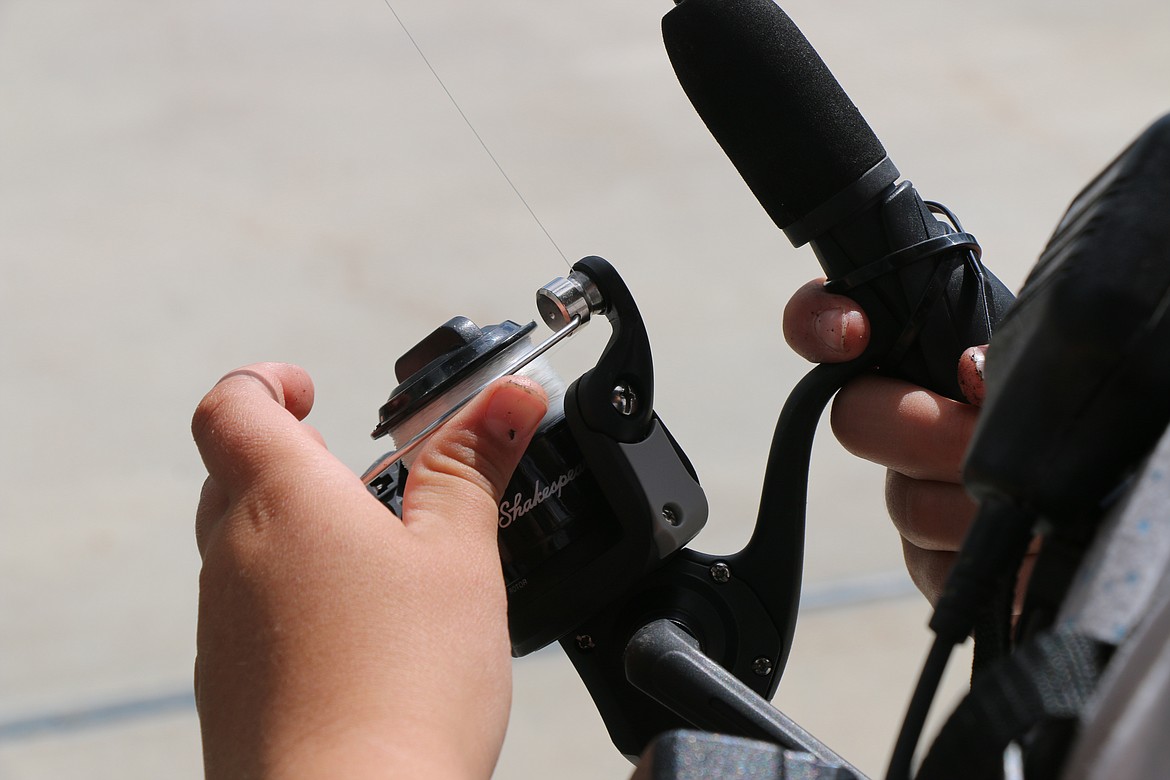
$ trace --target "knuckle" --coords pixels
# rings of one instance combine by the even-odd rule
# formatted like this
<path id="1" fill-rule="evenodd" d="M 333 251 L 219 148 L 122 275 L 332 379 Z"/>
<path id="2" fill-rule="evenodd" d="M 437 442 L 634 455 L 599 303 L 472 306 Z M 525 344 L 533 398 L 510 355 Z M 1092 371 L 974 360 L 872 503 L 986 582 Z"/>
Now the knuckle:
<path id="1" fill-rule="evenodd" d="M 285 556 L 276 553 L 277 547 L 283 547 L 288 535 L 275 532 L 279 524 L 276 520 L 286 512 L 281 498 L 262 490 L 252 490 L 230 505 L 215 527 L 208 530 L 204 540 L 204 559 L 205 569 L 211 560 L 230 563 L 229 569 L 246 578 L 262 563 Z"/>
<path id="2" fill-rule="evenodd" d="M 924 550 L 904 541 L 903 546 L 904 561 L 914 583 L 932 605 L 937 603 L 956 556 L 952 553 Z"/>
<path id="3" fill-rule="evenodd" d="M 894 525 L 902 537 L 909 540 L 913 534 L 913 530 L 909 521 L 910 513 L 907 478 L 903 475 L 892 470 L 887 470 L 885 484 L 885 496 L 887 511 Z"/>
<path id="4" fill-rule="evenodd" d="M 855 423 L 856 409 L 855 399 L 857 392 L 857 382 L 847 384 L 838 392 L 833 401 L 830 412 L 830 424 L 834 435 L 845 448 L 852 453 L 856 455 L 856 437 L 857 427 Z"/>
<path id="5" fill-rule="evenodd" d="M 208 440 L 218 428 L 226 412 L 227 398 L 218 385 L 207 393 L 198 404 L 192 416 L 191 428 L 194 439 L 198 443 Z"/>
<path id="6" fill-rule="evenodd" d="M 961 404 L 955 425 L 949 427 L 954 437 L 953 450 L 960 455 L 960 460 L 957 465 L 957 473 L 961 474 L 962 460 L 974 435 L 979 418 L 978 407 Z"/>
<path id="7" fill-rule="evenodd" d="M 896 528 L 904 539 L 919 548 L 934 551 L 954 551 L 958 549 L 969 525 L 975 508 L 960 485 L 935 481 L 915 479 L 891 470 L 887 473 L 886 490 L 887 509 Z"/>
<path id="8" fill-rule="evenodd" d="M 887 473 L 886 488 L 886 498 L 887 510 L 895 527 L 903 539 L 919 550 L 936 550 L 941 548 L 941 541 L 931 530 L 929 509 L 926 505 L 925 487 L 922 482 L 890 469 Z"/>
<path id="9" fill-rule="evenodd" d="M 482 440 L 471 431 L 459 430 L 442 436 L 420 454 L 415 463 L 416 467 L 421 466 L 441 481 L 454 480 L 474 486 L 490 497 L 495 497 L 504 487 L 501 475 L 492 458 L 481 451 Z"/>

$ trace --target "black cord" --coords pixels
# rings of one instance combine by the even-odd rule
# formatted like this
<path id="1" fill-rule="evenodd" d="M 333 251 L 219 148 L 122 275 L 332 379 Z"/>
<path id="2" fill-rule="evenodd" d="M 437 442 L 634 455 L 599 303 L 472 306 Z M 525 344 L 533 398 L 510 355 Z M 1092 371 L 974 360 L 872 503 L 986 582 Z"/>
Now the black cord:
<path id="1" fill-rule="evenodd" d="M 886 780 L 910 780 L 913 757 L 922 733 L 926 719 L 950 657 L 954 644 L 941 636 L 936 636 L 924 665 L 906 713 L 887 771 Z"/>
<path id="2" fill-rule="evenodd" d="M 914 692 L 890 762 L 887 780 L 909 780 L 912 760 L 928 713 L 953 647 L 965 641 L 980 616 L 1005 588 L 1010 591 L 1023 555 L 1031 539 L 1035 516 L 1033 512 L 998 494 L 991 494 L 984 498 L 947 580 L 929 625 L 936 636 Z"/>
<path id="3" fill-rule="evenodd" d="M 985 330 L 986 340 L 990 340 L 993 330 L 991 319 L 990 304 L 988 299 L 989 289 L 987 278 L 987 272 L 981 261 L 982 250 L 977 248 L 967 252 L 966 265 L 976 280 L 980 297 L 980 304 Z M 933 214 L 945 216 L 957 233 L 965 233 L 957 216 L 944 204 L 934 201 L 925 201 L 924 204 Z"/>

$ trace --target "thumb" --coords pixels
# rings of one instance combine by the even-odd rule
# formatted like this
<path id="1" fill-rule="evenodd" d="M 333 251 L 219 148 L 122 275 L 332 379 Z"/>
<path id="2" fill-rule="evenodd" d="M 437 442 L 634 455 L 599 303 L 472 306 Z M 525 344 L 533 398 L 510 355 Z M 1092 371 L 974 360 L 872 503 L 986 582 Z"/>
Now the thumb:
<path id="1" fill-rule="evenodd" d="M 861 355 L 868 343 L 869 337 L 868 321 L 856 302 L 849 298 L 827 292 L 822 278 L 810 282 L 796 291 L 785 307 L 783 314 L 783 332 L 787 342 L 797 354 L 813 362 L 836 363 L 851 360 Z"/>
<path id="2" fill-rule="evenodd" d="M 499 499 L 547 409 L 547 397 L 539 384 L 521 377 L 509 377 L 494 383 L 444 426 L 420 449 L 411 466 L 403 501 L 403 523 L 417 533 L 446 533 L 490 539 L 494 550 Z"/>

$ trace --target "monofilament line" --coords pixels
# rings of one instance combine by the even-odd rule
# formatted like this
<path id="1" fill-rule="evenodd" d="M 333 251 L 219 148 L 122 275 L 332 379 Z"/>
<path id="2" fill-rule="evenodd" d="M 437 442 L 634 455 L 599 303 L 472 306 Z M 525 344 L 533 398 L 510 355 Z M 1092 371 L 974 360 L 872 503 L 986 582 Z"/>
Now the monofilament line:
<path id="1" fill-rule="evenodd" d="M 572 266 L 567 257 L 545 227 L 473 125 L 427 57 L 401 18 L 391 4 L 390 0 L 384 0 L 385 5 L 390 11 L 407 37 L 450 101 L 483 149 L 533 219 L 567 265 Z"/>

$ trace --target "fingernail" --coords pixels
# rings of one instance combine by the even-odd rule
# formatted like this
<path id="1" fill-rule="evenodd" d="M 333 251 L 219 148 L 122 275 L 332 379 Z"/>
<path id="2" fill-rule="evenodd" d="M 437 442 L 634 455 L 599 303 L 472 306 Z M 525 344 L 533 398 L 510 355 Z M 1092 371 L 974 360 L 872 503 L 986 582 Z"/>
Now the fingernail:
<path id="1" fill-rule="evenodd" d="M 960 388 L 966 400 L 974 406 L 980 406 L 984 403 L 986 390 L 984 374 L 986 347 L 971 347 L 964 352 L 960 361 L 959 378 Z"/>
<path id="2" fill-rule="evenodd" d="M 850 317 L 841 309 L 835 308 L 820 312 L 816 317 L 814 323 L 814 329 L 818 337 L 826 347 L 838 353 L 845 353 L 845 341 L 848 330 Z"/>
<path id="3" fill-rule="evenodd" d="M 985 354 L 985 348 L 979 347 L 975 347 L 970 350 L 970 356 L 975 370 L 980 380 L 984 380 Z"/>
<path id="4" fill-rule="evenodd" d="M 496 389 L 489 401 L 485 414 L 485 423 L 489 432 L 498 438 L 505 441 L 526 440 L 535 430 L 547 411 L 547 402 L 543 393 L 539 387 L 515 380 L 510 380 Z"/>

